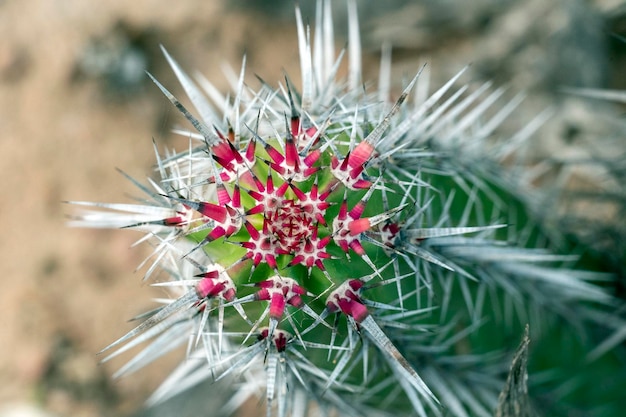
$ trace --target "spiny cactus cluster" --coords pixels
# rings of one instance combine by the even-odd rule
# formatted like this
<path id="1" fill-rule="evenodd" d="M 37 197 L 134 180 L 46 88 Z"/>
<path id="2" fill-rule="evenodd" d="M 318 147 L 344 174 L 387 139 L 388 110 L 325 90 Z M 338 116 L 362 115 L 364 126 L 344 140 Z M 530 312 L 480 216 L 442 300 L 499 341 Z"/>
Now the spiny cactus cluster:
<path id="1" fill-rule="evenodd" d="M 141 240 L 153 245 L 153 253 L 145 262 L 145 278 L 170 294 L 160 307 L 141 316 L 141 323 L 103 350 L 108 360 L 144 342 L 144 348 L 116 374 L 130 374 L 176 347 L 187 346 L 187 358 L 148 400 L 154 405 L 207 380 L 234 383 L 238 393 L 221 406 L 226 413 L 239 407 L 250 395 L 264 398 L 268 415 L 385 415 L 391 409 L 419 415 L 489 416 L 493 413 L 506 368 L 500 354 L 472 345 L 472 334 L 516 322 L 528 322 L 547 314 L 568 316 L 583 302 L 605 304 L 611 298 L 590 282 L 598 276 L 565 268 L 571 257 L 555 255 L 543 249 L 525 248 L 541 240 L 521 227 L 507 226 L 510 212 L 518 208 L 519 195 L 495 162 L 511 155 L 536 126 L 535 122 L 508 141 L 492 142 L 494 131 L 516 107 L 518 99 L 497 106 L 502 90 L 490 92 L 487 84 L 470 93 L 467 86 L 454 87 L 463 71 L 429 97 L 409 99 L 421 80 L 419 71 L 395 100 L 389 102 L 389 54 L 384 55 L 378 92 L 362 84 L 356 3 L 349 0 L 348 80 L 338 77 L 345 50 L 335 55 L 330 1 L 320 1 L 313 38 L 296 8 L 302 84 L 298 90 L 288 77 L 275 88 L 262 80 L 256 91 L 245 82 L 245 60 L 231 96 L 221 96 L 207 79 L 192 80 L 164 49 L 164 53 L 195 109 L 188 109 L 156 80 L 152 80 L 195 129 L 175 131 L 189 142 L 184 151 L 160 153 L 155 144 L 158 177 L 144 184 L 122 173 L 143 192 L 142 200 L 131 205 L 73 201 L 82 208 L 71 223 L 77 226 L 131 229 L 145 233 Z"/>

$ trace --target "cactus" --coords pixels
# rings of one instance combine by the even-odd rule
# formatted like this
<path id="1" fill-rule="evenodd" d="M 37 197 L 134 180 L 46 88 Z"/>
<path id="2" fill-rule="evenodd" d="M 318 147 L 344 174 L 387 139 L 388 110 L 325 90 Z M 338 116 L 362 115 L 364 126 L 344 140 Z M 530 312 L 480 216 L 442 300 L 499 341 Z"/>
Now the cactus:
<path id="1" fill-rule="evenodd" d="M 320 1 L 313 37 L 296 8 L 302 84 L 298 89 L 288 77 L 276 87 L 262 80 L 255 91 L 245 81 L 245 58 L 231 97 L 218 94 L 208 80 L 193 81 L 163 48 L 164 55 L 194 107 L 189 110 L 155 78 L 154 82 L 194 129 L 177 131 L 188 143 L 184 151 L 160 151 L 155 143 L 157 177 L 144 184 L 123 173 L 143 193 L 138 202 L 130 204 L 71 202 L 81 208 L 70 224 L 83 227 L 121 228 L 144 232 L 139 241 L 153 245 L 153 254 L 144 262 L 145 278 L 171 295 L 157 308 L 139 317 L 142 322 L 103 350 L 105 362 L 139 345 L 146 346 L 115 374 L 128 375 L 173 349 L 187 347 L 187 358 L 162 384 L 148 402 L 155 405 L 205 381 L 235 384 L 237 394 L 223 404 L 223 410 L 237 409 L 249 396 L 259 396 L 265 401 L 267 415 L 388 415 L 392 409 L 421 416 L 493 416 L 507 366 L 500 351 L 503 339 L 529 321 L 532 327 L 553 320 L 584 320 L 593 307 L 611 304 L 612 298 L 592 282 L 600 275 L 571 268 L 576 257 L 549 252 L 545 232 L 535 226 L 524 206 L 526 194 L 502 164 L 538 127 L 543 114 L 512 138 L 494 140 L 494 132 L 520 102 L 519 96 L 500 105 L 502 90 L 491 91 L 488 83 L 470 93 L 467 86 L 456 87 L 464 69 L 427 98 L 414 92 L 422 82 L 420 69 L 395 100 L 389 101 L 389 53 L 382 56 L 380 90 L 370 92 L 362 84 L 356 2 L 349 1 L 349 48 L 335 56 L 330 1 Z M 345 81 L 338 74 L 345 52 L 348 57 L 348 76 Z"/>

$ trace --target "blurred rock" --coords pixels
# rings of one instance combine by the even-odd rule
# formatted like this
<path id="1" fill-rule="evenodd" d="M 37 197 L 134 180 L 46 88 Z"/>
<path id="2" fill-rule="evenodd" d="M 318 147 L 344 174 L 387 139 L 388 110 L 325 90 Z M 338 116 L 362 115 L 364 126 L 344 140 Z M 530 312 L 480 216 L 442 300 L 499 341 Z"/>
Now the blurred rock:
<path id="1" fill-rule="evenodd" d="M 121 21 L 120 21 L 107 32 L 99 36 L 92 38 L 81 54 L 76 65 L 74 79 L 95 79 L 101 81 L 104 94 L 109 96 L 120 95 L 127 97 L 140 92 L 148 83 L 147 71 L 151 70 L 151 64 L 158 48 L 158 38 L 154 30 L 149 28 L 142 28 L 136 29 Z"/>

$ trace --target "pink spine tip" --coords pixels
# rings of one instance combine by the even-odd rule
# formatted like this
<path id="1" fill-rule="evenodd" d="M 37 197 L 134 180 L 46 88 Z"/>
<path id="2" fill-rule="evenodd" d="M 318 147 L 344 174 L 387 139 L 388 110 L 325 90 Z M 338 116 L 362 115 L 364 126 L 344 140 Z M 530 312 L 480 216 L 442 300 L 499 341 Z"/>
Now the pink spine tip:
<path id="1" fill-rule="evenodd" d="M 253 240 L 257 240 L 260 238 L 260 234 L 249 221 L 246 220 L 244 224 L 246 228 L 250 235 L 250 236 Z"/>
<path id="2" fill-rule="evenodd" d="M 183 221 L 181 217 L 179 216 L 175 216 L 177 217 L 173 217 L 167 218 L 163 220 L 163 224 L 166 226 L 177 226 L 183 223 Z"/>
<path id="3" fill-rule="evenodd" d="M 296 196 L 300 201 L 306 201 L 307 199 L 307 195 L 294 185 L 290 183 L 288 184 Z"/>
<path id="4" fill-rule="evenodd" d="M 363 287 L 363 283 L 361 280 L 357 279 L 353 279 L 349 281 L 348 284 L 353 291 L 358 291 Z"/>
<path id="5" fill-rule="evenodd" d="M 347 201 L 345 200 L 341 203 L 340 210 L 338 215 L 338 219 L 341 221 L 345 220 L 347 217 L 348 210 L 347 209 Z"/>
<path id="6" fill-rule="evenodd" d="M 251 140 L 248 145 L 248 146 L 246 150 L 246 159 L 250 162 L 254 161 L 256 149 L 256 142 L 255 140 Z"/>
<path id="7" fill-rule="evenodd" d="M 206 203 L 199 203 L 197 211 L 206 216 L 220 223 L 224 223 L 227 217 L 227 210 L 225 207 L 213 204 L 208 202 Z"/>
<path id="8" fill-rule="evenodd" d="M 311 167 L 318 160 L 321 155 L 321 152 L 318 148 L 310 153 L 304 158 L 303 162 L 304 162 L 306 166 Z"/>
<path id="9" fill-rule="evenodd" d="M 235 289 L 231 288 L 227 290 L 222 292 L 222 296 L 226 301 L 230 302 L 234 300 L 236 293 L 235 294 Z"/>
<path id="10" fill-rule="evenodd" d="M 215 282 L 214 280 L 205 278 L 198 283 L 196 289 L 197 295 L 201 298 L 213 297 L 220 294 L 225 288 L 225 284 L 221 282 Z"/>
<path id="11" fill-rule="evenodd" d="M 218 202 L 220 206 L 222 206 L 226 204 L 231 202 L 231 198 L 226 189 L 224 185 L 220 183 L 220 184 L 217 185 L 217 190 L 216 190 L 218 198 Z"/>
<path id="12" fill-rule="evenodd" d="M 354 301 L 352 301 L 351 315 L 357 323 L 361 322 L 367 317 L 369 313 L 366 307 L 362 304 L 358 302 Z"/>
<path id="13" fill-rule="evenodd" d="M 227 232 L 223 227 L 219 226 L 217 226 L 208 234 L 204 240 L 206 242 L 211 242 L 224 236 L 228 233 Z"/>
<path id="14" fill-rule="evenodd" d="M 269 314 L 271 318 L 278 320 L 282 317 L 286 306 L 285 298 L 282 294 L 278 293 L 274 293 L 271 297 L 269 310 Z"/>
<path id="15" fill-rule="evenodd" d="M 351 170 L 349 175 L 352 180 L 357 179 L 357 178 L 364 170 L 364 166 L 362 165 L 356 167 Z"/>
<path id="16" fill-rule="evenodd" d="M 365 251 L 363 247 L 359 241 L 355 239 L 356 240 L 351 241 L 349 245 L 350 248 L 356 253 L 361 256 L 365 255 Z"/>
<path id="17" fill-rule="evenodd" d="M 352 186 L 355 189 L 368 189 L 373 185 L 372 182 L 362 179 L 357 180 Z"/>
<path id="18" fill-rule="evenodd" d="M 363 218 L 361 219 L 354 220 L 350 222 L 349 221 L 348 227 L 350 231 L 350 236 L 355 236 L 360 234 L 364 232 L 370 228 L 370 222 L 369 218 Z"/>
<path id="19" fill-rule="evenodd" d="M 242 207 L 241 204 L 241 196 L 240 187 L 237 185 L 235 185 L 233 191 L 232 202 L 232 206 L 238 208 Z"/>
<path id="20" fill-rule="evenodd" d="M 251 173 L 250 174 L 250 175 L 252 178 L 254 184 L 259 192 L 263 192 L 265 191 L 265 187 L 261 181 L 259 180 L 257 176 Z"/>
<path id="21" fill-rule="evenodd" d="M 285 152 L 286 162 L 288 166 L 293 167 L 297 172 L 299 169 L 299 157 L 296 146 L 292 138 L 291 139 L 287 138 L 285 145 Z"/>
<path id="22" fill-rule="evenodd" d="M 265 150 L 268 154 L 274 163 L 279 164 L 281 164 L 285 159 L 285 157 L 277 150 L 269 144 L 265 146 Z"/>
<path id="23" fill-rule="evenodd" d="M 374 147 L 369 143 L 364 141 L 358 144 L 355 149 L 351 152 L 350 157 L 349 164 L 351 168 L 355 168 L 360 166 L 364 166 L 367 160 L 370 158 L 374 151 Z"/>
<path id="24" fill-rule="evenodd" d="M 255 295 L 255 299 L 258 301 L 269 301 L 271 298 L 270 293 L 267 288 L 262 288 L 262 289 L 258 291 Z"/>
<path id="25" fill-rule="evenodd" d="M 215 155 L 213 155 L 213 159 L 221 166 L 227 171 L 231 172 L 235 170 L 234 165 L 228 160 L 219 156 Z"/>
<path id="26" fill-rule="evenodd" d="M 349 215 L 351 218 L 355 220 L 360 218 L 364 211 L 365 210 L 366 202 L 362 201 L 360 201 L 350 210 Z"/>
<path id="27" fill-rule="evenodd" d="M 277 265 L 275 256 L 272 254 L 266 254 L 265 256 L 265 260 L 270 268 L 274 269 L 277 268 Z"/>
<path id="28" fill-rule="evenodd" d="M 319 240 L 316 246 L 318 248 L 316 249 L 321 249 L 328 245 L 329 242 L 331 241 L 332 237 L 333 236 L 329 235 Z"/>
<path id="29" fill-rule="evenodd" d="M 297 137 L 300 133 L 301 125 L 299 117 L 293 117 L 292 116 L 290 126 L 291 124 L 291 134 L 293 137 Z"/>
<path id="30" fill-rule="evenodd" d="M 272 194 L 274 192 L 274 188 L 273 181 L 271 174 L 271 170 L 267 175 L 266 186 L 266 191 L 268 194 Z"/>
<path id="31" fill-rule="evenodd" d="M 263 212 L 265 208 L 263 204 L 259 204 L 250 209 L 246 212 L 247 215 L 251 215 L 258 214 Z"/>
<path id="32" fill-rule="evenodd" d="M 302 299 L 300 295 L 295 295 L 288 300 L 288 304 L 294 307 L 298 308 L 303 304 Z"/>
<path id="33" fill-rule="evenodd" d="M 277 196 L 282 197 L 284 196 L 286 192 L 289 187 L 289 182 L 286 182 L 282 184 L 281 185 L 277 190 L 276 193 Z"/>
<path id="34" fill-rule="evenodd" d="M 298 264 L 304 261 L 305 260 L 305 256 L 300 254 L 294 257 L 289 264 L 289 266 L 293 266 Z"/>
<path id="35" fill-rule="evenodd" d="M 349 161 L 351 157 L 350 151 L 344 159 L 341 164 L 340 169 L 342 171 L 347 171 L 349 165 Z"/>
<path id="36" fill-rule="evenodd" d="M 196 292 L 199 298 L 204 299 L 202 298 L 206 298 L 213 289 L 215 286 L 214 280 L 209 278 L 205 278 L 201 280 L 200 280 L 196 286 Z"/>
<path id="37" fill-rule="evenodd" d="M 245 163 L 244 159 L 231 142 L 228 142 L 232 159 L 234 159 L 238 164 L 242 164 Z"/>
<path id="38" fill-rule="evenodd" d="M 230 149 L 229 144 L 221 134 L 219 134 L 222 139 L 224 139 L 217 144 L 211 148 L 211 151 L 215 157 L 218 157 L 228 163 L 231 159 L 231 153 Z"/>

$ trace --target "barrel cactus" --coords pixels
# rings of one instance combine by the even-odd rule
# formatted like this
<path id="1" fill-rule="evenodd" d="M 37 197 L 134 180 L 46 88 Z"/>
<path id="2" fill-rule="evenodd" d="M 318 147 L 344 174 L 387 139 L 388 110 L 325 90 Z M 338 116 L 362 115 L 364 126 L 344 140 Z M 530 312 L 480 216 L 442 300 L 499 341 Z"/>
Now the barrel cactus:
<path id="1" fill-rule="evenodd" d="M 153 246 L 153 253 L 145 262 L 145 277 L 170 295 L 159 307 L 140 316 L 141 323 L 103 350 L 106 361 L 144 343 L 144 349 L 119 370 L 118 376 L 129 374 L 175 348 L 187 348 L 187 358 L 148 400 L 150 404 L 160 403 L 204 381 L 231 384 L 236 392 L 219 406 L 227 414 L 255 395 L 265 402 L 267 415 L 386 415 L 393 410 L 421 416 L 492 416 L 509 366 L 498 348 L 507 329 L 546 322 L 546 317 L 585 318 L 586 306 L 610 303 L 611 298 L 591 282 L 599 276 L 571 268 L 573 257 L 548 252 L 542 232 L 532 225 L 524 206 L 525 194 L 503 165 L 539 124 L 536 120 L 512 138 L 494 138 L 494 132 L 519 103 L 519 97 L 500 103 L 502 92 L 485 85 L 473 90 L 457 85 L 464 70 L 429 96 L 414 93 L 423 82 L 418 70 L 393 100 L 389 86 L 390 53 L 384 52 L 378 89 L 362 82 L 358 22 L 355 1 L 349 1 L 349 43 L 336 55 L 330 1 L 319 1 L 316 25 L 311 32 L 296 9 L 302 83 L 297 88 L 288 76 L 275 86 L 260 79 L 257 90 L 245 83 L 245 62 L 229 96 L 219 95 L 207 79 L 193 80 L 164 49 L 164 54 L 194 108 L 187 108 L 155 78 L 154 82 L 194 129 L 176 131 L 185 143 L 181 150 L 161 151 L 155 143 L 157 177 L 145 184 L 122 172 L 142 192 L 139 202 L 124 204 L 76 201 L 75 226 L 130 229 L 144 233 L 140 240 Z M 347 77 L 338 75 L 346 54 Z"/>

